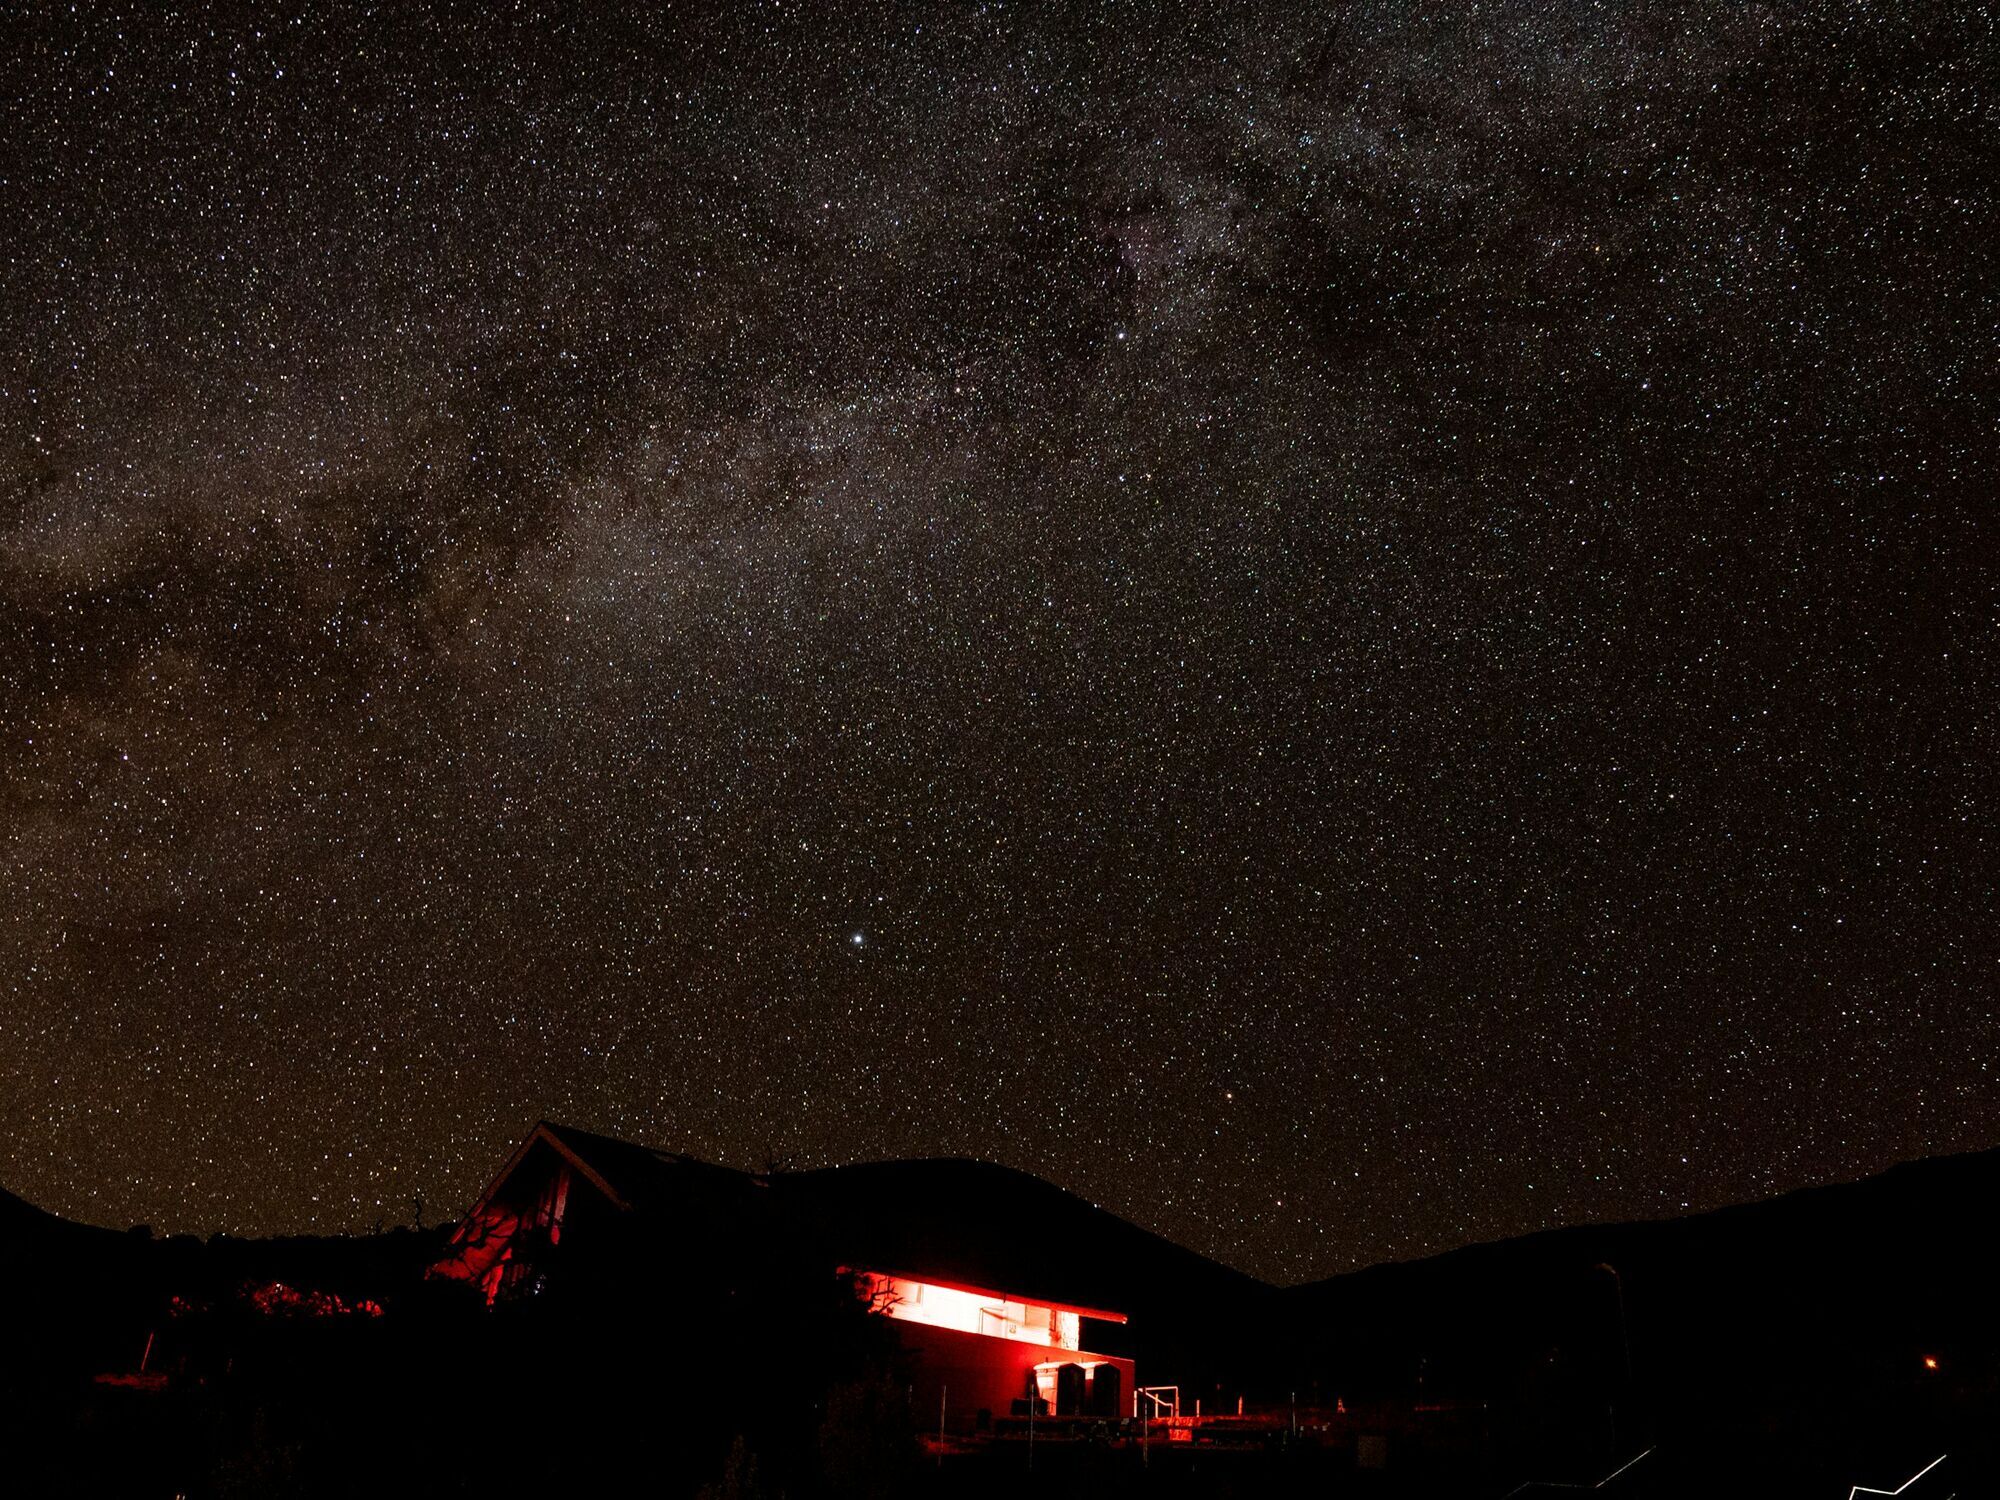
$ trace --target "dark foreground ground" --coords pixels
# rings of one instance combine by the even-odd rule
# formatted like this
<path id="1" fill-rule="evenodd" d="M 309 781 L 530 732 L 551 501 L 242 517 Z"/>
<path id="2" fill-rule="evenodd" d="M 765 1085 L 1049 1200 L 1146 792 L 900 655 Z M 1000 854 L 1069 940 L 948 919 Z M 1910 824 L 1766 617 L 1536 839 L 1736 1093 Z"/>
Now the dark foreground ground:
<path id="1" fill-rule="evenodd" d="M 561 1494 L 695 1495 L 731 1500 L 781 1496 L 979 1497 L 1354 1497 L 1358 1500 L 1599 1494 L 1609 1497 L 1847 1496 L 1857 1483 L 1915 1500 L 2000 1494 L 1992 1421 L 1980 1420 L 1922 1442 L 1878 1429 L 1820 1453 L 1776 1450 L 1757 1439 L 1665 1441 L 1635 1454 L 1627 1467 L 1534 1484 L 1482 1456 L 1391 1443 L 1359 1459 L 1353 1445 L 1302 1444 L 1254 1450 L 1095 1442 L 1011 1442 L 939 1457 L 895 1430 L 893 1394 L 871 1413 L 866 1388 L 835 1397 L 846 1416 L 783 1431 L 722 1432 L 749 1414 L 711 1413 L 720 1423 L 706 1433 L 636 1403 L 614 1412 L 535 1394 L 487 1389 L 477 1412 L 452 1402 L 415 1401 L 407 1379 L 306 1415 L 290 1405 L 276 1387 L 166 1395 L 125 1390 L 10 1392 L 1 1438 L 10 1457 L 5 1494 L 162 1497 Z"/>
<path id="2" fill-rule="evenodd" d="M 908 1367 L 887 1321 L 867 1315 L 846 1283 L 792 1246 L 635 1220 L 584 1258 L 557 1259 L 536 1295 L 489 1311 L 464 1287 L 423 1277 L 442 1243 L 437 1233 L 269 1242 L 161 1240 L 64 1223 L 0 1194 L 0 1275 L 10 1292 L 0 1336 L 0 1496 L 147 1497 L 629 1495 L 737 1500 L 1031 1495 L 1189 1497 L 1816 1496 L 1846 1500 L 1857 1485 L 1915 1500 L 2000 1495 L 2000 1310 L 1982 1226 L 2000 1158 L 1924 1163 L 1872 1181 L 1675 1223 L 1566 1231 L 1249 1299 L 1204 1322 L 1215 1333 L 1198 1352 L 1138 1349 L 1142 1370 L 1173 1372 L 1214 1411 L 1248 1412 L 1180 1443 L 1113 1429 L 1006 1431 L 941 1452 L 918 1437 Z"/>

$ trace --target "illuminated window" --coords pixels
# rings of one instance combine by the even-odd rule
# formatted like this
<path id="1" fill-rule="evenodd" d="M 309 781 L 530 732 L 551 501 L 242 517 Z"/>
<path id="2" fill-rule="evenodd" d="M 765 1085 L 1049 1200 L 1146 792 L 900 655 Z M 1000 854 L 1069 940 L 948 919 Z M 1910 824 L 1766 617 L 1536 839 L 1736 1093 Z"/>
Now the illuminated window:
<path id="1" fill-rule="evenodd" d="M 863 1295 L 876 1310 L 900 1320 L 1065 1350 L 1080 1350 L 1081 1315 L 1078 1311 L 1012 1299 L 996 1294 L 874 1272 L 862 1272 L 859 1277 Z"/>

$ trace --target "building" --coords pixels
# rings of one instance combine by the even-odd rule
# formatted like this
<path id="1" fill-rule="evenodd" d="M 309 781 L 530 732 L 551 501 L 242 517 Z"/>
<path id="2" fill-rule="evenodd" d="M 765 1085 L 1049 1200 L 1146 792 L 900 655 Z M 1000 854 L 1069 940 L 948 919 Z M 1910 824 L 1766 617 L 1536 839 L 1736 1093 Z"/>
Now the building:
<path id="1" fill-rule="evenodd" d="M 1042 1301 L 911 1273 L 867 1269 L 858 1273 L 859 1284 L 873 1307 L 896 1321 L 899 1338 L 916 1356 L 922 1384 L 944 1406 L 956 1395 L 962 1413 L 1002 1414 L 1024 1412 L 1031 1377 L 1040 1413 L 1114 1418 L 1132 1414 L 1134 1365 L 1129 1358 L 1085 1349 L 1083 1329 L 1090 1324 L 1123 1325 L 1124 1314 L 1051 1301 Z"/>
<path id="2" fill-rule="evenodd" d="M 851 1275 L 872 1310 L 890 1319 L 913 1364 L 915 1408 L 961 1431 L 1027 1412 L 1059 1416 L 1121 1417 L 1133 1412 L 1135 1364 L 1129 1350 L 1117 1346 L 1128 1318 L 1104 1294 L 1115 1280 L 1098 1225 L 1110 1217 L 1036 1179 L 982 1162 L 950 1161 L 883 1163 L 811 1172 L 745 1173 L 543 1121 L 533 1129 L 461 1220 L 431 1274 L 470 1282 L 491 1302 L 536 1292 L 555 1248 L 588 1236 L 618 1217 L 642 1213 L 678 1234 L 783 1236 Z"/>

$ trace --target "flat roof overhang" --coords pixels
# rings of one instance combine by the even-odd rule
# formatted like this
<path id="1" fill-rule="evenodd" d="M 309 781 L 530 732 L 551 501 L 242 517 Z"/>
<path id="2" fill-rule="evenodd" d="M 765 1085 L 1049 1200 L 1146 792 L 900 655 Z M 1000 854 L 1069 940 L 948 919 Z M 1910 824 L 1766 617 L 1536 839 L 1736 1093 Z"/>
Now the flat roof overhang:
<path id="1" fill-rule="evenodd" d="M 975 1284 L 889 1266 L 842 1266 L 845 1272 L 868 1272 L 887 1277 L 930 1285 L 979 1296 L 1046 1307 L 1098 1321 L 1120 1324 L 1129 1322 L 1127 1314 L 1058 1300 L 1034 1294 L 1006 1291 L 995 1287 Z"/>

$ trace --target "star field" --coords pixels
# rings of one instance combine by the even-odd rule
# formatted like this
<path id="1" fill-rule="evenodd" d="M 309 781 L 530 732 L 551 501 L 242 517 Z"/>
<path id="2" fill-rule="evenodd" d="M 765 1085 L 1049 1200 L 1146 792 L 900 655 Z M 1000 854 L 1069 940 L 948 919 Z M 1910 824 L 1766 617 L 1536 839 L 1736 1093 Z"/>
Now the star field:
<path id="1" fill-rule="evenodd" d="M 1976 8 L 1478 3 L 1419 20 L 1394 7 L 940 6 L 25 6 L 0 51 L 0 1183 L 61 1213 L 196 1232 L 354 1229 L 457 1212 L 539 1116 L 747 1166 L 965 1153 L 1025 1167 L 1204 1252 L 1283 1281 L 1582 1219 L 1674 1214 L 2000 1140 L 1994 952 L 1995 36 Z"/>

